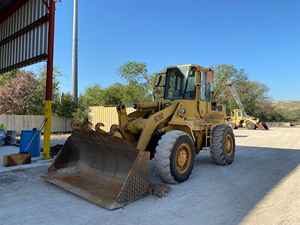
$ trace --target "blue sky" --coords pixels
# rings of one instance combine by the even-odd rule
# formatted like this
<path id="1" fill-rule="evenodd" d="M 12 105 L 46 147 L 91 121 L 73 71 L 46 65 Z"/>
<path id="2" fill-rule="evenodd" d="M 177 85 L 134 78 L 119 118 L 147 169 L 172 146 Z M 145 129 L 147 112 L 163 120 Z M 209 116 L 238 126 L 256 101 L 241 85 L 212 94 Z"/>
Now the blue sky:
<path id="1" fill-rule="evenodd" d="M 155 72 L 170 64 L 195 63 L 207 66 L 214 64 L 233 64 L 240 68 L 244 68 L 248 74 L 250 79 L 265 83 L 270 89 L 270 96 L 276 100 L 300 100 L 300 1 L 294 0 L 253 0 L 249 1 L 235 0 L 150 0 L 128 0 L 124 1 L 110 0 L 79 0 L 79 88 L 81 92 L 88 86 L 96 83 L 105 88 L 113 83 L 122 81 L 118 75 L 117 70 L 120 65 L 130 60 L 134 60 L 147 63 L 150 72 Z M 55 66 L 64 74 L 60 79 L 64 91 L 71 91 L 71 51 L 72 29 L 72 0 L 63 0 L 57 4 Z"/>

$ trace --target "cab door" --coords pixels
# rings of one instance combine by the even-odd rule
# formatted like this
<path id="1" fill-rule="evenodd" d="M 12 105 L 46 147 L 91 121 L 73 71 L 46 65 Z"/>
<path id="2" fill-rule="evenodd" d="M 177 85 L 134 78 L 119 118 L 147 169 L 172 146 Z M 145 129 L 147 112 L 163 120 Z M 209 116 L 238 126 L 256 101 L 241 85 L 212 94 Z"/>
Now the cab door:
<path id="1" fill-rule="evenodd" d="M 207 72 L 200 72 L 200 85 L 198 85 L 199 87 L 199 98 L 200 104 L 198 104 L 199 111 L 202 117 L 203 117 L 208 114 L 211 110 L 211 82 Z"/>

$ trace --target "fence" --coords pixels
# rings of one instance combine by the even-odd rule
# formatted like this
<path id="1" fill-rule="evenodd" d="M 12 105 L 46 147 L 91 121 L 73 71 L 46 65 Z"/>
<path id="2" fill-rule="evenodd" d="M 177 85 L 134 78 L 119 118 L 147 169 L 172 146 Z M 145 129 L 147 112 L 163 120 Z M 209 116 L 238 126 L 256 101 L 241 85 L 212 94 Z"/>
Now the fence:
<path id="1" fill-rule="evenodd" d="M 97 106 L 93 107 L 90 107 L 90 112 L 89 114 L 90 118 L 91 123 L 92 121 L 93 126 L 100 122 L 104 124 L 105 126 L 101 128 L 106 131 L 110 131 L 109 130 L 112 124 L 118 124 L 118 115 L 116 109 L 116 107 L 110 107 Z M 130 113 L 134 111 L 134 109 L 132 108 L 127 108 L 127 113 Z"/>
<path id="2" fill-rule="evenodd" d="M 23 130 L 31 129 L 40 127 L 44 120 L 44 116 L 30 115 L 0 115 L 0 124 L 4 124 L 5 128 L 8 130 L 16 130 L 18 134 Z M 90 111 L 89 116 L 90 116 L 90 120 L 94 126 L 101 121 L 105 126 L 101 128 L 108 132 L 112 124 L 118 124 L 118 115 L 115 107 L 94 106 L 96 107 L 90 107 Z M 52 119 L 52 133 L 63 133 L 72 131 L 71 124 L 71 119 L 63 118 L 54 116 Z M 127 108 L 127 113 L 131 113 L 135 110 L 132 108 Z"/>
<path id="3" fill-rule="evenodd" d="M 16 130 L 19 134 L 23 130 L 31 129 L 40 127 L 44 120 L 44 116 L 30 115 L 0 115 L 0 124 L 4 124 L 5 128 L 8 130 Z M 100 122 L 106 126 L 102 127 L 105 131 L 109 131 L 112 124 L 118 124 L 118 115 L 115 107 L 94 106 L 96 107 L 90 107 L 90 111 L 89 116 L 90 116 L 90 120 L 94 126 Z M 71 124 L 71 119 L 53 116 L 52 119 L 52 133 L 64 133 L 72 131 Z M 267 123 L 269 127 L 289 127 L 291 123 L 284 123 Z M 132 108 L 127 108 L 127 113 L 131 113 L 135 110 Z"/>
<path id="4" fill-rule="evenodd" d="M 8 130 L 16 130 L 18 134 L 19 133 L 23 130 L 31 129 L 35 128 L 39 128 L 42 124 L 44 120 L 44 116 L 34 115 L 0 115 L 0 124 L 4 124 L 5 128 Z M 52 116 L 52 132 L 55 133 L 60 133 L 71 132 L 72 130 L 71 125 L 71 121 L 70 119 L 58 117 L 54 116 L 53 118 Z"/>

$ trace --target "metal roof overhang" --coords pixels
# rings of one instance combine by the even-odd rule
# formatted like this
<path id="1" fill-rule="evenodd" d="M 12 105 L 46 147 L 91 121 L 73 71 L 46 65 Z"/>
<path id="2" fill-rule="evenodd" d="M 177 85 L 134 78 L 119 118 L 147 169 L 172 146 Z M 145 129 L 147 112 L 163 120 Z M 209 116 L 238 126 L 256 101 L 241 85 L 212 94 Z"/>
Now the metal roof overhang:
<path id="1" fill-rule="evenodd" d="M 48 39 L 47 37 L 49 16 L 47 8 L 48 0 L 0 0 L 0 74 L 6 72 L 36 63 L 47 59 L 47 43 Z"/>
<path id="2" fill-rule="evenodd" d="M 27 0 L 0 0 L 0 23 L 8 17 L 24 4 Z"/>

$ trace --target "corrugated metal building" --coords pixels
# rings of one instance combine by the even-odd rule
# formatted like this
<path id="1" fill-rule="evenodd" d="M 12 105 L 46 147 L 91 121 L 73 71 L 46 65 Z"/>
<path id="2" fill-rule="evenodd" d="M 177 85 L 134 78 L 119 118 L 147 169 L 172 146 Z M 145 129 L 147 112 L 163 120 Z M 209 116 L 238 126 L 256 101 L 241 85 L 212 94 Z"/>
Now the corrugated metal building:
<path id="1" fill-rule="evenodd" d="M 25 66 L 47 59 L 48 37 L 48 18 L 49 20 L 48 10 L 44 0 L 26 0 L 28 1 L 21 0 L 17 1 L 8 0 L 4 1 L 1 1 L 0 8 L 0 73 L 5 72 Z M 14 9 L 14 12 L 9 11 Z M 9 7 L 12 5 L 13 9 Z M 9 15 L 7 18 L 6 14 Z"/>
<path id="2" fill-rule="evenodd" d="M 104 124 L 106 126 L 101 128 L 108 132 L 112 124 L 118 124 L 118 115 L 116 109 L 116 107 L 108 107 L 100 106 L 96 106 L 94 107 L 90 107 L 90 111 L 89 116 L 90 116 L 90 120 L 94 126 L 98 123 L 100 122 Z M 135 111 L 134 108 L 127 108 L 127 113 L 131 113 L 131 112 Z"/>

